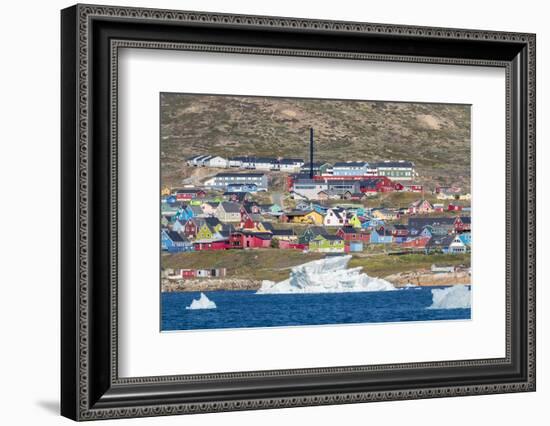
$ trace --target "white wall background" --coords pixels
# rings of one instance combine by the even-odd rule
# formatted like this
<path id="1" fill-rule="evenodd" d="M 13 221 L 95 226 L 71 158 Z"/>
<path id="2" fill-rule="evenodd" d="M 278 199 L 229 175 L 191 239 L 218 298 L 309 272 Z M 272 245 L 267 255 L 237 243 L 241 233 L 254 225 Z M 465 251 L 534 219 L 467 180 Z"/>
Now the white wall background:
<path id="1" fill-rule="evenodd" d="M 7 425 L 30 424 L 69 424 L 68 420 L 58 416 L 59 390 L 59 64 L 59 9 L 69 6 L 71 2 L 57 0 L 46 2 L 31 1 L 3 3 L 1 32 L 0 101 L 1 112 L 0 131 L 0 325 L 2 333 L 0 357 L 0 394 L 2 423 Z M 550 185 L 550 170 L 544 165 L 550 158 L 547 141 L 550 129 L 545 119 L 550 113 L 548 82 L 550 71 L 550 29 L 547 23 L 548 12 L 542 1 L 465 1 L 448 3 L 432 0 L 380 2 L 293 0 L 261 1 L 243 0 L 210 0 L 106 1 L 102 4 L 122 4 L 136 6 L 390 23 L 532 32 L 537 33 L 538 139 L 538 323 L 538 391 L 534 393 L 292 409 L 149 419 L 119 420 L 120 424 L 143 424 L 236 425 L 317 423 L 321 425 L 338 423 L 430 425 L 442 424 L 463 426 L 485 421 L 501 425 L 522 424 L 527 420 L 534 424 L 544 424 L 548 411 L 545 406 L 550 398 L 550 376 L 548 343 L 550 339 L 548 273 L 544 268 L 550 252 L 545 242 L 550 236 L 550 227 L 544 223 L 549 205 L 544 197 L 545 186 Z"/>

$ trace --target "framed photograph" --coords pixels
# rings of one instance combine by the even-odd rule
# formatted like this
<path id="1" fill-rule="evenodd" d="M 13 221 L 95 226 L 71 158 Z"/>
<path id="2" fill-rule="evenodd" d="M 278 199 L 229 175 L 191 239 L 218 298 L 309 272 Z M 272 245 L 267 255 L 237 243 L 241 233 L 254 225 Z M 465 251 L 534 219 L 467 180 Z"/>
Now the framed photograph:
<path id="1" fill-rule="evenodd" d="M 77 420 L 150 416 L 530 391 L 535 391 L 535 35 L 502 32 L 115 7 L 78 5 L 62 10 L 62 313 L 62 415 Z"/>

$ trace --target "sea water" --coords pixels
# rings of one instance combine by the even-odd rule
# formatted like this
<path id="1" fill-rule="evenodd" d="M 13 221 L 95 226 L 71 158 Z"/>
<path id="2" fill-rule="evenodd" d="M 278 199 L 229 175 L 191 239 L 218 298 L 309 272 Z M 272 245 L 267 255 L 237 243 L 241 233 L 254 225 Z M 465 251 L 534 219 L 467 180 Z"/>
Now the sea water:
<path id="1" fill-rule="evenodd" d="M 441 290 L 428 287 L 411 287 L 395 291 L 383 291 L 328 293 L 282 294 L 257 294 L 253 291 L 214 291 L 205 293 L 208 300 L 215 304 L 216 309 L 186 309 L 196 300 L 200 299 L 201 292 L 177 292 L 161 294 L 161 331 L 269 327 L 375 323 L 440 320 L 460 320 L 471 319 L 471 310 L 468 304 L 461 303 L 457 309 L 449 300 L 441 308 L 434 304 L 434 294 L 432 290 Z M 469 288 L 461 288 L 455 292 L 463 301 L 466 289 L 470 294 Z M 452 294 L 453 290 L 448 290 L 446 294 Z M 442 293 L 436 293 L 436 298 Z M 449 287 L 442 290 L 453 289 Z"/>

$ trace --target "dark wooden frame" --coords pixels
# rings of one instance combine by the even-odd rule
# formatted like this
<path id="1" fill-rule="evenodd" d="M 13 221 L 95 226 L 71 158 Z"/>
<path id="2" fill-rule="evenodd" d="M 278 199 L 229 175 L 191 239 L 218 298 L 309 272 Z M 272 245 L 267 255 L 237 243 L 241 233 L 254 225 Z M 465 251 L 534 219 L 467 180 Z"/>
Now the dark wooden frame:
<path id="1" fill-rule="evenodd" d="M 511 392 L 535 390 L 535 35 L 527 34 L 298 19 L 80 5 L 61 11 L 62 41 L 62 119 L 62 183 L 61 384 L 61 413 L 71 419 L 80 420 L 329 404 Z M 507 342 L 506 358 L 372 366 L 325 367 L 321 369 L 283 370 L 187 376 L 119 378 L 117 371 L 117 289 L 116 285 L 117 233 L 116 115 L 117 51 L 120 47 L 209 50 L 272 55 L 292 55 L 367 60 L 460 64 L 505 67 L 507 77 Z"/>

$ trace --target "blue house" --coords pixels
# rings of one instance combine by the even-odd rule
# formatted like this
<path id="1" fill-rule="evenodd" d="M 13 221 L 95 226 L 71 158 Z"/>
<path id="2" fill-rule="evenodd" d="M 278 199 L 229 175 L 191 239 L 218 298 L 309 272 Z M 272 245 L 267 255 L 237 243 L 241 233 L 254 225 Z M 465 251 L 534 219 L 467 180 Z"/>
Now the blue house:
<path id="1" fill-rule="evenodd" d="M 467 233 L 462 233 L 458 235 L 458 236 L 462 242 L 464 244 L 468 247 L 472 246 L 471 245 L 471 233 L 469 232 L 465 232 Z"/>
<path id="2" fill-rule="evenodd" d="M 385 222 L 382 220 L 374 218 L 373 218 L 363 222 L 362 223 L 361 227 L 365 229 L 371 229 L 385 226 Z"/>
<path id="3" fill-rule="evenodd" d="M 371 233 L 370 239 L 370 243 L 377 244 L 388 244 L 393 242 L 393 236 L 391 231 L 387 229 L 381 228 L 379 229 L 374 229 Z"/>
<path id="4" fill-rule="evenodd" d="M 161 246 L 162 250 L 167 251 L 171 253 L 183 252 L 188 251 L 193 251 L 193 244 L 176 232 L 165 229 L 161 231 Z"/>

